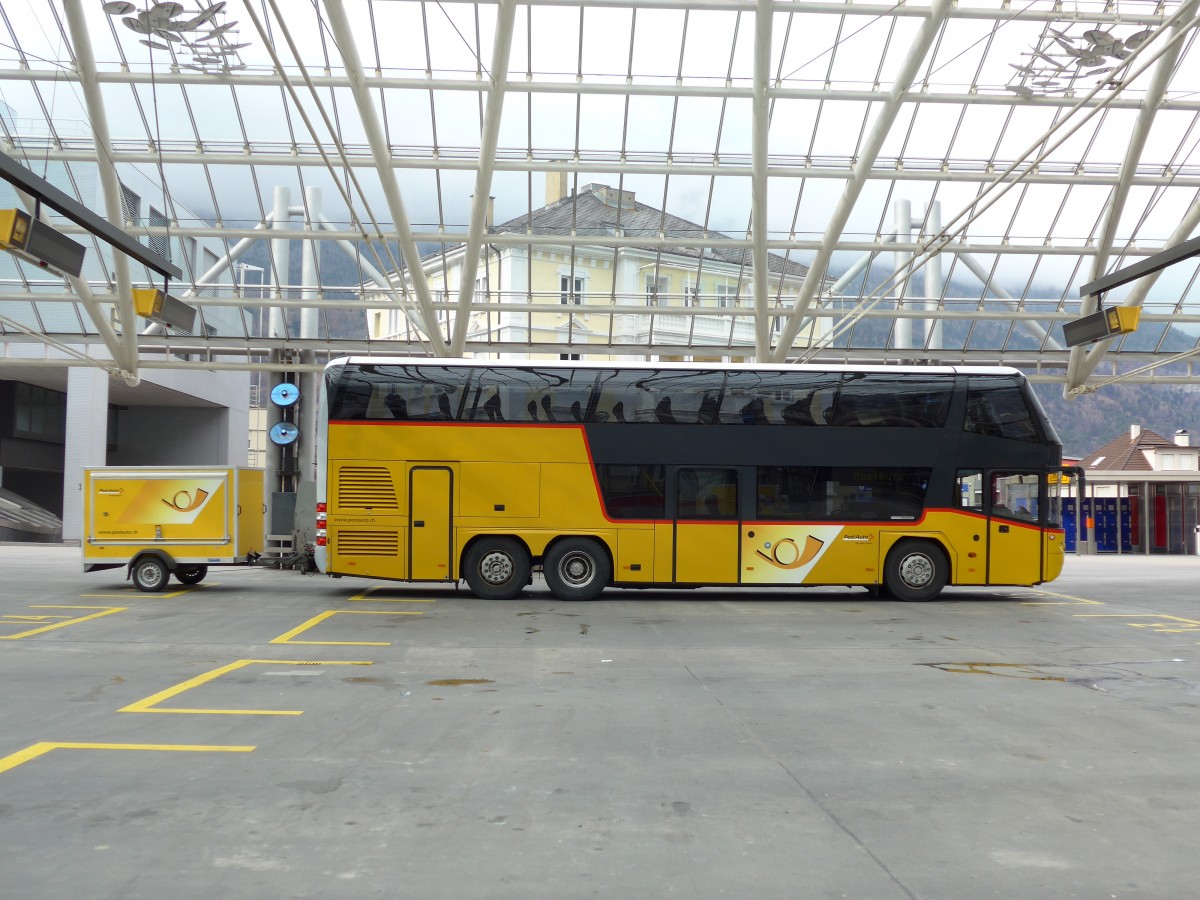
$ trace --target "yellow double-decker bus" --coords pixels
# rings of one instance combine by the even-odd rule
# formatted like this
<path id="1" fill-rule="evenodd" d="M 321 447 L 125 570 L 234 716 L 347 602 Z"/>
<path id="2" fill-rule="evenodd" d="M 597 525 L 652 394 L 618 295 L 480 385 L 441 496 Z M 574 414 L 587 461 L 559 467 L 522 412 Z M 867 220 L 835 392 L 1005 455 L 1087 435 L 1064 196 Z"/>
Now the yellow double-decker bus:
<path id="1" fill-rule="evenodd" d="M 319 403 L 316 562 L 325 573 L 415 582 L 464 582 L 481 598 L 508 599 L 522 592 L 538 569 L 556 598 L 590 600 L 607 587 L 642 587 L 858 585 L 905 600 L 928 600 L 949 585 L 1032 585 L 1055 579 L 1063 566 L 1064 541 L 1058 497 L 1067 493 L 1075 470 L 1062 469 L 1061 444 L 1023 375 L 1013 368 L 845 367 L 654 364 L 622 366 L 578 362 L 515 364 L 457 360 L 346 358 L 328 364 Z"/>

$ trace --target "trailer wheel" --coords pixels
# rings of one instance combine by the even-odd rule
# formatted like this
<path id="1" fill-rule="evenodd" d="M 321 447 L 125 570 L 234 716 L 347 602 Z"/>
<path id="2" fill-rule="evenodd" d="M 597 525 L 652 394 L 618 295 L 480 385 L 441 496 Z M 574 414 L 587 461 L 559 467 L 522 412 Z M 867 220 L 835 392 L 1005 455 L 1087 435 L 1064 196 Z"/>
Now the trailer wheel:
<path id="1" fill-rule="evenodd" d="M 568 538 L 555 542 L 544 557 L 543 572 L 547 585 L 555 597 L 565 601 L 583 601 L 595 599 L 604 589 L 611 577 L 611 566 L 606 553 L 596 541 L 585 538 Z"/>
<path id="2" fill-rule="evenodd" d="M 156 556 L 145 556 L 138 559 L 132 567 L 132 579 L 138 590 L 151 593 L 163 591 L 169 581 L 170 571 L 165 561 Z"/>
<path id="3" fill-rule="evenodd" d="M 896 545 L 887 556 L 884 574 L 884 583 L 887 590 L 896 599 L 904 601 L 924 601 L 934 599 L 946 584 L 949 576 L 949 566 L 945 555 L 939 547 L 930 541 L 920 540 L 907 540 Z"/>
<path id="4" fill-rule="evenodd" d="M 194 566 L 183 566 L 176 569 L 175 574 L 176 578 L 182 583 L 188 585 L 198 584 L 206 577 L 208 569 L 207 565 L 196 565 Z"/>
<path id="5" fill-rule="evenodd" d="M 493 600 L 507 600 L 516 597 L 530 581 L 531 561 L 528 553 L 522 545 L 514 539 L 503 537 L 485 537 L 477 540 L 468 548 L 463 560 L 463 575 L 470 590 L 479 598 Z"/>

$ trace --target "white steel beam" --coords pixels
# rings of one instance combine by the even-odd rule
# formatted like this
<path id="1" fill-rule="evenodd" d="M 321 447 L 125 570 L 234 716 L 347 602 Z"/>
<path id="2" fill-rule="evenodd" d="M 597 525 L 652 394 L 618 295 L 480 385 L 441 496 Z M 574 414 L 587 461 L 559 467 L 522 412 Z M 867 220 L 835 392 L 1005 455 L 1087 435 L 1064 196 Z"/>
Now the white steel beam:
<path id="1" fill-rule="evenodd" d="M 493 172 L 495 168 L 497 146 L 505 96 L 515 16 L 516 0 L 500 0 L 495 25 L 488 95 L 483 121 L 478 164 L 466 243 L 466 250 L 462 263 L 458 303 L 449 351 L 452 356 L 462 356 L 470 322 L 469 309 L 473 295 L 483 235 L 487 226 L 491 224 L 487 219 Z"/>
<path id="2" fill-rule="evenodd" d="M 573 172 L 583 166 L 592 174 L 752 177 L 752 156 L 745 154 L 701 154 L 646 152 L 622 157 L 619 152 L 595 152 L 583 163 L 547 158 L 530 157 L 526 150 L 497 151 L 494 172 Z M 138 149 L 112 149 L 114 163 L 168 165 L 247 166 L 300 168 L 328 168 L 328 163 L 312 145 L 295 144 L 293 153 L 262 152 L 235 142 L 205 142 L 201 151 L 170 152 L 171 141 L 163 140 L 161 153 L 138 142 Z M 868 180 L 961 183 L 989 183 L 1011 163 L 999 160 L 987 165 L 957 160 L 901 158 L 879 161 L 865 176 Z M 1120 181 L 1120 166 L 1101 163 L 1065 163 L 1041 162 L 1037 172 L 1020 178 L 1026 184 L 1113 186 Z M 768 157 L 768 178 L 845 179 L 855 160 L 850 157 Z M 1200 167 L 1189 165 L 1169 168 L 1146 165 L 1143 172 L 1131 175 L 1133 186 L 1200 188 Z M 14 149 L 45 161 L 95 162 L 97 149 L 60 149 L 47 145 L 44 139 L 15 141 Z M 480 162 L 475 152 L 441 150 L 435 168 L 445 171 L 476 171 Z M 435 147 L 406 148 L 406 155 L 392 157 L 393 169 L 429 170 Z M 376 168 L 369 149 L 350 146 L 343 163 L 353 168 Z"/>
<path id="3" fill-rule="evenodd" d="M 106 217 L 113 226 L 124 229 L 120 181 L 111 157 L 111 142 L 106 111 L 99 85 L 95 79 L 96 63 L 90 40 L 90 36 L 80 0 L 65 0 L 64 7 L 75 55 L 77 69 L 97 152 L 93 159 L 96 164 L 104 196 Z M 104 318 L 85 295 L 81 295 L 98 329 L 105 336 L 114 360 L 122 368 L 121 377 L 132 386 L 138 384 L 138 351 L 136 321 L 128 256 L 115 250 L 112 255 L 117 291 L 116 306 L 121 327 L 119 339 L 111 328 L 103 329 L 99 321 Z"/>
<path id="4" fill-rule="evenodd" d="M 1075 350 L 1085 349 L 1084 359 L 1072 379 L 1072 372 L 1068 368 L 1068 380 L 1065 387 L 1066 391 L 1079 393 L 1114 343 L 1114 337 L 1085 348 L 1072 348 L 1073 356 Z M 1200 224 L 1200 200 L 1192 205 L 1167 243 L 1168 248 L 1189 239 L 1194 231 Z M 1132 306 L 1142 306 L 1149 292 L 1163 272 L 1159 271 L 1143 277 L 1136 282 L 1123 300 L 1121 305 Z M 1179 324 L 1179 318 L 1172 317 L 1173 324 Z M 1148 321 L 1149 317 L 1143 315 L 1143 321 Z"/>
<path id="5" fill-rule="evenodd" d="M 1191 22 L 1200 0 L 1187 0 L 1173 15 L 1174 21 L 1171 27 L 1173 44 L 1158 59 L 1127 146 L 1119 180 L 1110 197 L 1098 244 L 1100 252 L 1092 260 L 1091 276 L 1087 281 L 1094 281 L 1102 275 L 1112 253 L 1116 235 L 1132 183 L 1133 174 L 1140 160 L 1160 103 L 1170 81 L 1184 44 L 1180 33 L 1196 26 Z M 1072 396 L 1082 387 L 1088 376 L 1102 358 L 1112 340 L 1107 340 L 1093 348 L 1078 346 L 1071 349 L 1064 395 Z M 1080 315 L 1086 315 L 1096 312 L 1100 298 L 1088 295 L 1081 298 Z M 1086 365 L 1089 358 L 1093 359 L 1090 370 Z"/>
<path id="6" fill-rule="evenodd" d="M 335 41 L 341 54 L 361 121 L 367 136 L 383 190 L 398 233 L 400 246 L 422 316 L 425 331 L 435 356 L 447 356 L 449 351 L 441 332 L 433 306 L 429 285 L 420 262 L 420 255 L 392 163 L 386 137 L 382 129 L 377 112 L 365 82 L 361 60 L 342 0 L 325 0 L 325 11 Z"/>
<path id="7" fill-rule="evenodd" d="M 770 320 L 768 316 L 768 252 L 767 248 L 768 214 L 767 168 L 769 145 L 770 105 L 769 98 L 770 64 L 774 0 L 756 0 L 753 76 L 751 194 L 751 249 L 756 359 L 767 362 L 770 356 Z"/>
<path id="8" fill-rule="evenodd" d="M 888 99 L 880 110 L 869 134 L 862 143 L 857 161 L 853 166 L 851 176 L 825 230 L 821 245 L 800 289 L 798 297 L 781 334 L 773 356 L 775 362 L 786 361 L 802 323 L 824 278 L 833 252 L 865 183 L 866 176 L 878 155 L 920 65 L 941 28 L 951 5 L 950 0 L 934 0 L 908 53 L 895 77 Z"/>

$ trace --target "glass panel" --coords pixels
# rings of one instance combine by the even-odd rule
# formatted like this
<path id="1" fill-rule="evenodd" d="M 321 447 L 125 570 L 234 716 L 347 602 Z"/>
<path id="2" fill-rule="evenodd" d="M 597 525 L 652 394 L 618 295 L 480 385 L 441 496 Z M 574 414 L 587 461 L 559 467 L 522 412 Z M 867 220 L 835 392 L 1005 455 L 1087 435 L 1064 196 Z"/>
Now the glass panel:
<path id="1" fill-rule="evenodd" d="M 737 520 L 737 470 L 730 468 L 688 468 L 679 470 L 677 477 L 678 496 L 677 501 L 678 519 L 710 519 Z"/>
<path id="2" fill-rule="evenodd" d="M 470 389 L 466 411 L 462 418 L 477 421 L 506 421 L 583 422 L 592 398 L 595 376 L 595 370 L 575 371 L 568 369 L 501 367 L 477 370 Z"/>
<path id="3" fill-rule="evenodd" d="M 609 517 L 615 519 L 660 519 L 665 517 L 665 492 L 666 482 L 665 467 L 660 465 L 599 465 L 597 469 L 601 490 Z"/>
<path id="4" fill-rule="evenodd" d="M 806 508 L 814 477 L 817 471 L 816 467 L 782 466 L 778 467 L 760 467 L 756 474 L 756 517 L 762 519 L 780 519 L 797 520 L 805 518 Z"/>
<path id="5" fill-rule="evenodd" d="M 961 508 L 982 513 L 984 508 L 983 487 L 983 473 L 978 470 L 965 470 L 959 472 L 957 480 L 959 501 Z"/>
<path id="6" fill-rule="evenodd" d="M 600 370 L 597 384 L 599 392 L 595 411 L 609 413 L 608 421 L 680 424 L 712 423 L 718 420 L 724 373 L 689 370 L 622 370 Z"/>
<path id="7" fill-rule="evenodd" d="M 1037 520 L 1039 512 L 1039 476 L 1029 473 L 1010 473 L 999 472 L 991 474 L 992 515 L 1026 521 Z"/>
<path id="8" fill-rule="evenodd" d="M 931 471 L 927 468 L 824 467 L 819 471 L 808 510 L 808 519 L 862 520 L 907 520 L 919 517 L 923 509 Z"/>
<path id="9" fill-rule="evenodd" d="M 825 425 L 827 421 L 823 413 L 832 406 L 841 377 L 837 374 L 787 371 L 765 372 L 736 371 L 728 373 L 723 402 L 720 409 L 719 419 L 722 423 L 751 424 Z"/>
<path id="10" fill-rule="evenodd" d="M 466 367 L 362 365 L 346 365 L 340 370 L 331 370 L 328 377 L 330 416 L 332 420 L 370 419 L 375 420 L 449 420 L 457 417 L 472 370 Z"/>
<path id="11" fill-rule="evenodd" d="M 968 381 L 968 397 L 965 430 L 972 433 L 1025 441 L 1036 442 L 1043 438 L 1026 402 L 1019 379 L 1015 377 L 993 377 L 973 376 Z"/>
<path id="12" fill-rule="evenodd" d="M 830 424 L 845 425 L 906 427 L 944 427 L 953 385 L 953 378 L 935 378 L 930 376 L 873 373 L 848 376 L 841 387 Z"/>

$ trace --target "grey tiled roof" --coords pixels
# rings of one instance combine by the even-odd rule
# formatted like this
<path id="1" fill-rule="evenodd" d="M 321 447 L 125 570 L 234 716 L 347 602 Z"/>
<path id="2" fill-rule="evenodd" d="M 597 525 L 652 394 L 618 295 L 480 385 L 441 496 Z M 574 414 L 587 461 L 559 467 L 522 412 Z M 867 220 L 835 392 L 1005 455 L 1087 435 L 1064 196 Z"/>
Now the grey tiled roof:
<path id="1" fill-rule="evenodd" d="M 1173 442 L 1148 429 L 1142 429 L 1136 440 L 1128 430 L 1092 453 L 1082 457 L 1081 464 L 1085 470 L 1102 471 L 1153 471 L 1153 467 L 1143 450 L 1165 446 L 1170 447 L 1176 446 Z"/>

